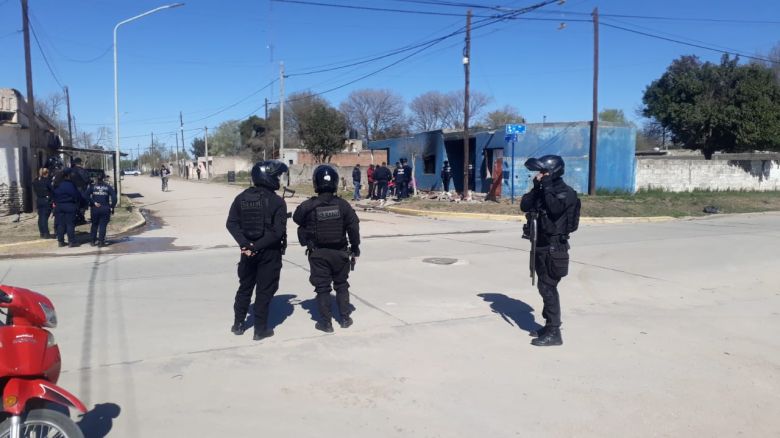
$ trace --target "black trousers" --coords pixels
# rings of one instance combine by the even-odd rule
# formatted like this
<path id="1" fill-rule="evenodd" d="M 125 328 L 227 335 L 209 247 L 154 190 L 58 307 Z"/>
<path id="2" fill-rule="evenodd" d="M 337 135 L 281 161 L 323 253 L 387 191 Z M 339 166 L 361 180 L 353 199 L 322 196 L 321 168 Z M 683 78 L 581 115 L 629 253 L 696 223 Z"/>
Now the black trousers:
<path id="1" fill-rule="evenodd" d="M 445 192 L 449 192 L 450 182 L 450 178 L 445 178 L 447 179 L 442 179 L 443 183 L 443 187 Z"/>
<path id="2" fill-rule="evenodd" d="M 282 257 L 280 249 L 266 249 L 253 256 L 242 255 L 238 267 L 239 287 L 235 297 L 234 308 L 234 323 L 243 323 L 248 311 L 254 289 L 256 293 L 254 306 L 255 320 L 255 331 L 264 331 L 267 327 L 270 302 L 277 291 L 279 286 L 280 273 L 282 266 Z"/>
<path id="3" fill-rule="evenodd" d="M 98 240 L 101 242 L 105 241 L 107 226 L 110 220 L 110 209 L 106 207 L 99 208 L 91 208 L 90 215 L 91 213 L 91 227 L 90 234 L 91 242 Z"/>
<path id="4" fill-rule="evenodd" d="M 375 183 L 371 181 L 369 181 L 368 184 L 368 199 L 375 199 Z"/>
<path id="5" fill-rule="evenodd" d="M 562 277 L 561 274 L 566 275 L 566 272 L 561 273 L 561 257 L 554 259 L 549 247 L 538 247 L 535 259 L 535 268 L 537 276 L 537 287 L 543 301 L 543 308 L 542 315 L 546 322 L 545 326 L 552 327 L 561 327 L 561 310 L 559 293 L 557 287 Z M 562 247 L 555 250 L 561 255 L 565 255 L 565 261 L 566 265 L 563 269 L 568 270 L 568 254 L 566 248 Z"/>
<path id="6" fill-rule="evenodd" d="M 319 248 L 311 251 L 309 255 L 310 271 L 310 282 L 315 288 L 321 320 L 328 322 L 332 320 L 331 303 L 330 293 L 333 288 L 336 292 L 336 299 L 341 317 L 349 316 L 351 309 L 349 298 L 349 287 L 348 278 L 350 270 L 350 259 L 348 251 L 323 248 Z"/>
<path id="7" fill-rule="evenodd" d="M 398 198 L 408 198 L 409 185 L 409 181 L 402 181 L 398 183 Z"/>
<path id="8" fill-rule="evenodd" d="M 46 237 L 50 235 L 48 224 L 48 220 L 52 213 L 52 209 L 50 205 L 46 204 L 42 205 L 39 205 L 37 209 L 38 215 L 38 226 L 39 232 L 41 237 Z"/>
<path id="9" fill-rule="evenodd" d="M 78 211 L 78 205 L 71 203 L 64 204 L 58 204 L 54 210 L 55 214 L 56 228 L 57 238 L 59 242 L 64 242 L 65 235 L 67 234 L 68 242 L 75 244 L 75 224 Z"/>
<path id="10" fill-rule="evenodd" d="M 386 199 L 388 190 L 388 183 L 385 181 L 380 181 L 376 183 L 377 185 L 377 198 L 380 199 Z"/>

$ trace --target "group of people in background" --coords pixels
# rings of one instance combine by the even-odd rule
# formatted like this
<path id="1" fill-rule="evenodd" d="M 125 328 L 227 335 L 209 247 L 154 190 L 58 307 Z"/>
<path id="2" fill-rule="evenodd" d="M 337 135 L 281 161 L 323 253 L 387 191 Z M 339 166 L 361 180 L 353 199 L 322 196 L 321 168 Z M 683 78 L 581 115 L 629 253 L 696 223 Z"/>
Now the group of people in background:
<path id="1" fill-rule="evenodd" d="M 401 158 L 399 162 L 396 162 L 395 167 L 392 171 L 388 168 L 386 162 L 382 162 L 381 165 L 370 164 L 366 172 L 368 187 L 368 199 L 377 200 L 386 200 L 389 192 L 398 201 L 409 197 L 410 184 L 413 184 L 413 171 L 406 158 Z M 354 189 L 353 200 L 357 201 L 361 200 L 362 174 L 360 165 L 356 164 L 352 172 L 352 176 Z"/>
<path id="2" fill-rule="evenodd" d="M 47 164 L 46 168 L 39 169 L 38 177 L 33 184 L 38 215 L 38 226 L 40 237 L 45 239 L 56 238 L 60 247 L 68 246 L 76 248 L 75 226 L 87 223 L 84 212 L 89 208 L 91 221 L 90 242 L 93 246 L 106 246 L 106 230 L 117 201 L 113 187 L 106 182 L 107 177 L 101 172 L 93 181 L 85 169 L 81 158 L 74 158 L 70 167 L 63 168 L 61 161 L 54 156 Z M 55 235 L 51 234 L 49 227 L 49 217 L 54 214 Z"/>

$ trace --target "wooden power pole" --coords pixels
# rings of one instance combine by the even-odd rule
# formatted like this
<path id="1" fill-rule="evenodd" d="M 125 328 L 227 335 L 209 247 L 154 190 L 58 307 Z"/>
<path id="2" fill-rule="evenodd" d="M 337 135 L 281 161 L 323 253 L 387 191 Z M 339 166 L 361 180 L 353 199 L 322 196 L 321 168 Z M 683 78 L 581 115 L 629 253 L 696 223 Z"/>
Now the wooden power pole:
<path id="1" fill-rule="evenodd" d="M 64 89 L 66 99 L 67 113 L 68 123 L 69 143 L 69 147 L 73 147 L 73 130 L 72 123 L 71 108 L 70 101 L 69 90 L 67 86 L 65 86 Z"/>
<path id="2" fill-rule="evenodd" d="M 472 13 L 470 8 L 467 13 L 467 17 L 465 43 L 463 54 L 463 59 L 465 78 L 464 105 L 464 127 L 463 140 L 464 144 L 463 149 L 464 150 L 463 189 L 462 197 L 465 201 L 470 199 L 469 186 L 469 164 L 470 156 L 469 152 L 470 148 L 469 119 L 469 109 L 470 67 L 470 63 L 471 21 Z"/>
<path id="3" fill-rule="evenodd" d="M 30 139 L 29 142 L 31 147 L 37 146 L 37 126 L 35 112 L 35 102 L 33 90 L 33 86 L 31 60 L 30 35 L 29 28 L 28 0 L 21 0 L 23 28 L 23 37 L 25 56 L 25 67 L 27 95 L 28 118 Z"/>
<path id="4" fill-rule="evenodd" d="M 599 65 L 599 15 L 598 8 L 595 8 L 592 14 L 594 27 L 594 62 L 593 85 L 593 98 L 592 119 L 590 136 L 589 159 L 589 169 L 588 194 L 592 196 L 596 195 L 596 173 L 598 125 L 598 87 Z"/>

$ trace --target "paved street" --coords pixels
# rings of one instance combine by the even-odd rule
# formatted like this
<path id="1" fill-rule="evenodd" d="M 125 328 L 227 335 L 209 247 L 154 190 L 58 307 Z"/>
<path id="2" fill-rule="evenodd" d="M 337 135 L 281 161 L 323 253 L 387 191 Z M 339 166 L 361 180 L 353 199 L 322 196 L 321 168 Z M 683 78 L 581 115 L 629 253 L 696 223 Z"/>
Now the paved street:
<path id="1" fill-rule="evenodd" d="M 172 179 L 170 192 L 161 193 L 158 178 L 126 177 L 125 191 L 159 220 L 148 231 L 100 251 L 79 255 L 58 249 L 57 257 L 0 260 L 0 282 L 45 292 L 57 306 L 60 325 L 55 331 L 64 358 L 61 384 L 81 397 L 90 408 L 99 407 L 85 422 L 92 436 L 128 437 L 240 436 L 303 437 L 482 437 L 729 436 L 764 437 L 780 435 L 780 288 L 777 253 L 780 242 L 780 214 L 757 214 L 649 224 L 583 225 L 573 238 L 571 274 L 561 283 L 564 346 L 544 349 L 530 346 L 528 332 L 540 322 L 541 300 L 527 277 L 528 242 L 521 240 L 518 223 L 416 218 L 377 212 L 360 212 L 364 253 L 351 277 L 355 326 L 328 336 L 314 330 L 312 288 L 308 282 L 308 266 L 290 220 L 290 244 L 272 314 L 277 336 L 261 342 L 230 334 L 238 250 L 223 226 L 229 204 L 240 188 Z M 454 265 L 437 265 L 422 261 L 429 257 L 455 258 Z"/>

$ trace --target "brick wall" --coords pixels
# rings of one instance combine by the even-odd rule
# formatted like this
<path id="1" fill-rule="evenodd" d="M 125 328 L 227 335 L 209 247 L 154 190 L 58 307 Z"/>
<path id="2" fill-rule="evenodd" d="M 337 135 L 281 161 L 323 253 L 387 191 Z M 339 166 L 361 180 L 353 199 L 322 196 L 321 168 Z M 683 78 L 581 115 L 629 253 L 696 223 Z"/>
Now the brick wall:
<path id="1" fill-rule="evenodd" d="M 387 161 L 387 151 L 375 151 L 366 150 L 359 152 L 355 152 L 339 153 L 332 156 L 329 164 L 336 166 L 352 167 L 356 164 L 360 164 L 363 167 L 367 167 L 371 164 L 380 164 Z M 297 164 L 306 165 L 316 165 L 314 156 L 309 151 L 300 150 L 297 154 Z M 373 162 L 372 159 L 372 151 L 373 153 Z"/>
<path id="2" fill-rule="evenodd" d="M 639 158 L 637 162 L 636 177 L 636 190 L 647 189 L 662 189 L 675 192 L 696 190 L 750 190 L 759 191 L 780 190 L 780 162 L 769 160 L 711 160 L 677 159 Z"/>
<path id="3" fill-rule="evenodd" d="M 19 213 L 22 209 L 22 202 L 24 193 L 23 188 L 19 185 L 17 181 L 12 181 L 10 184 L 0 183 L 0 215 L 7 215 Z"/>

